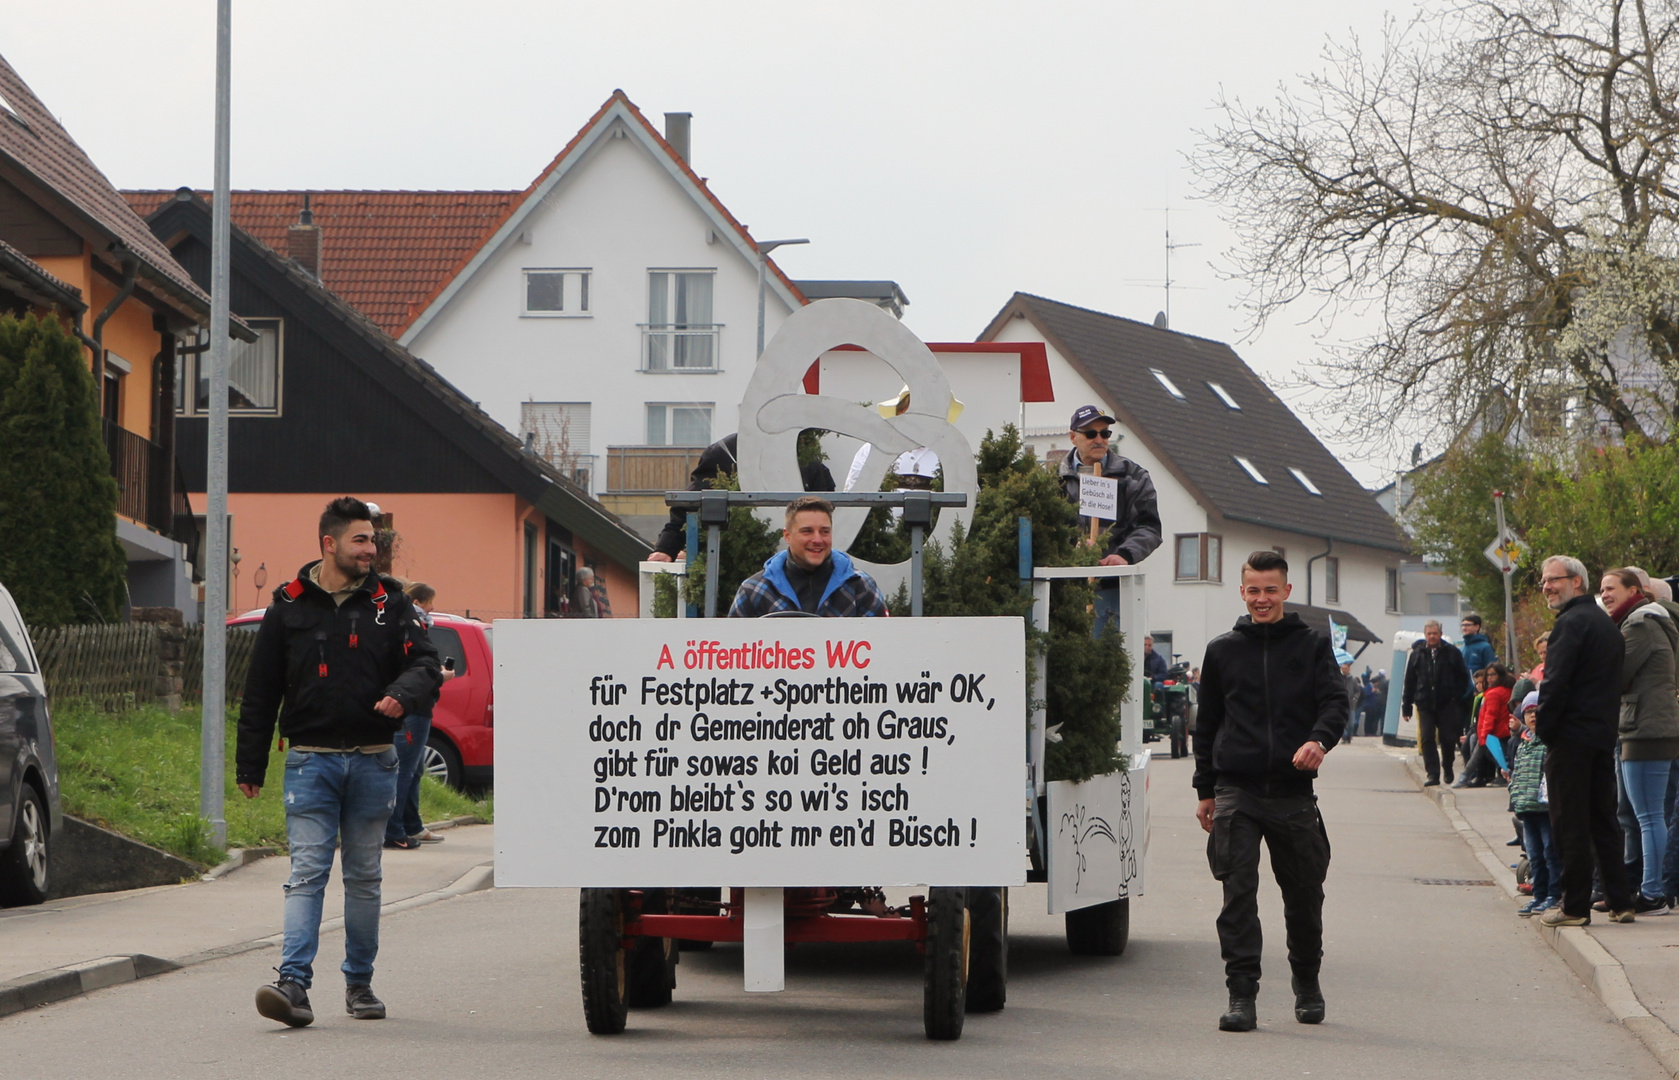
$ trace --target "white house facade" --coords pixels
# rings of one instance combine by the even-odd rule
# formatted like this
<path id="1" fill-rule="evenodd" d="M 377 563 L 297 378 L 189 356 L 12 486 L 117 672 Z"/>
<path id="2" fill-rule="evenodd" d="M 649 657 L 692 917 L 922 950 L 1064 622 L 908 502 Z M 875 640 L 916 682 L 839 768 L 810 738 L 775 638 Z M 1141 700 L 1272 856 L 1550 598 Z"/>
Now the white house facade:
<path id="1" fill-rule="evenodd" d="M 621 93 L 616 93 L 528 190 L 514 210 L 403 332 L 401 340 L 510 430 L 528 439 L 536 451 L 574 469 L 595 494 L 660 491 L 681 486 L 700 448 L 738 428 L 738 407 L 756 362 L 761 258 L 753 238 L 710 193 L 687 163 L 686 114 L 673 114 L 675 143 L 667 141 Z M 763 309 L 766 338 L 805 300 L 765 255 Z"/>
<path id="2" fill-rule="evenodd" d="M 1403 537 L 1375 500 L 1227 345 L 1028 295 L 1017 293 L 979 337 L 982 342 L 1042 342 L 1055 400 L 1022 404 L 1025 435 L 1041 459 L 1066 455 L 1070 414 L 1081 404 L 1095 403 L 1116 418 L 1114 449 L 1148 469 L 1158 492 L 1163 545 L 1145 561 L 1148 626 L 1162 652 L 1175 653 L 1198 665 L 1210 638 L 1226 631 L 1245 610 L 1238 595 L 1240 565 L 1254 549 L 1279 549 L 1289 561 L 1294 603 L 1343 612 L 1386 643 L 1399 628 L 1399 569 L 1406 547 Z M 1387 649 L 1372 646 L 1354 669 L 1386 667 Z"/>

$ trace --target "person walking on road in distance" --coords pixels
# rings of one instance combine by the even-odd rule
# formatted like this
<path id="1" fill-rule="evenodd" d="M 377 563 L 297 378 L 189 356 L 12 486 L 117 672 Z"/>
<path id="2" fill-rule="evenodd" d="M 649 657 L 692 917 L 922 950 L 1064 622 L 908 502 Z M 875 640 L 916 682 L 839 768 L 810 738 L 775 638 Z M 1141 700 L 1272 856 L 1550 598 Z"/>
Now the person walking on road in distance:
<path id="1" fill-rule="evenodd" d="M 1562 903 L 1540 917 L 1547 926 L 1574 926 L 1590 924 L 1593 865 L 1597 866 L 1612 922 L 1633 922 L 1635 913 L 1622 859 L 1622 831 L 1617 819 L 1614 753 L 1619 722 L 1624 641 L 1612 618 L 1599 607 L 1589 591 L 1587 569 L 1578 559 L 1557 554 L 1542 562 L 1541 586 L 1548 605 L 1558 614 L 1550 633 L 1534 728 L 1548 749 L 1544 766 L 1555 845 L 1562 864 Z"/>
<path id="2" fill-rule="evenodd" d="M 1201 704 L 1195 740 L 1197 819 L 1209 836 L 1208 859 L 1214 877 L 1223 883 L 1223 905 L 1216 924 L 1225 966 L 1230 1005 L 1219 1021 L 1220 1031 L 1248 1031 L 1256 1026 L 1256 998 L 1261 972 L 1262 935 L 1258 912 L 1259 844 L 1264 839 L 1282 895 L 1297 1022 L 1313 1025 L 1324 1020 L 1325 1003 L 1319 980 L 1322 952 L 1322 906 L 1331 850 L 1312 785 L 1326 753 L 1335 746 L 1346 724 L 1347 692 L 1329 639 L 1283 608 L 1291 592 L 1286 559 L 1272 550 L 1252 552 L 1241 569 L 1241 595 L 1249 613 L 1208 645 L 1202 672 Z"/>
<path id="3" fill-rule="evenodd" d="M 1424 625 L 1424 640 L 1414 643 L 1407 659 L 1402 694 L 1402 715 L 1408 720 L 1416 712 L 1418 723 L 1418 744 L 1423 757 L 1428 786 L 1439 785 L 1442 775 L 1448 784 L 1453 781 L 1453 763 L 1458 741 L 1461 704 L 1471 688 L 1467 667 L 1456 647 L 1444 640 L 1440 621 L 1431 619 Z"/>
<path id="4" fill-rule="evenodd" d="M 1463 636 L 1463 645 L 1461 651 L 1468 674 L 1472 676 L 1492 665 L 1498 658 L 1496 652 L 1483 630 L 1483 621 L 1480 615 L 1470 614 L 1462 618 L 1460 626 Z"/>
<path id="5" fill-rule="evenodd" d="M 419 802 L 420 783 L 424 773 L 424 758 L 439 693 L 435 693 L 415 711 L 404 717 L 402 731 L 397 734 L 395 742 L 399 758 L 396 802 L 385 828 L 384 848 L 400 850 L 416 850 L 424 843 L 440 843 L 445 839 L 425 827 L 420 815 Z M 423 582 L 412 582 L 403 589 L 414 602 L 416 616 L 424 622 L 429 632 L 433 624 L 431 613 L 435 605 L 436 589 Z M 451 658 L 442 662 L 441 679 L 445 683 L 457 675 Z"/>
<path id="6" fill-rule="evenodd" d="M 884 597 L 873 579 L 855 567 L 848 556 L 832 549 L 832 504 L 818 496 L 805 494 L 787 507 L 783 535 L 787 547 L 766 560 L 764 569 L 741 583 L 728 613 L 729 617 L 758 617 L 775 612 L 796 611 L 827 617 L 884 616 L 888 614 Z"/>
<path id="7" fill-rule="evenodd" d="M 1100 476 L 1118 479 L 1117 517 L 1097 542 L 1103 551 L 1100 566 L 1139 564 L 1162 543 L 1162 528 L 1155 487 L 1147 470 L 1111 449 L 1113 418 L 1095 405 L 1082 405 L 1072 414 L 1070 425 L 1071 448 L 1058 468 L 1065 496 L 1076 507 L 1079 502 L 1079 474 L 1099 469 Z M 1118 581 L 1110 577 L 1096 580 L 1094 633 L 1099 636 L 1118 613 Z M 1081 515 L 1077 523 L 1087 536 L 1093 519 Z M 1099 529 L 1106 519 L 1097 519 Z"/>
<path id="8" fill-rule="evenodd" d="M 1623 789 L 1634 816 L 1642 869 L 1639 893 L 1633 897 L 1634 911 L 1642 915 L 1666 915 L 1668 910 L 1661 866 L 1668 844 L 1665 815 L 1668 781 L 1675 759 L 1679 759 L 1679 699 L 1676 695 L 1675 649 L 1679 649 L 1679 628 L 1664 607 L 1646 594 L 1638 576 L 1629 568 L 1609 570 L 1601 580 L 1600 597 L 1611 618 L 1618 624 L 1626 647 L 1621 679 L 1619 727 L 1620 770 Z"/>
<path id="9" fill-rule="evenodd" d="M 262 793 L 277 716 L 282 742 L 289 742 L 284 765 L 284 799 L 292 871 L 284 888 L 284 930 L 278 980 L 257 990 L 256 1007 L 262 1016 L 299 1028 L 314 1021 L 309 998 L 327 883 L 335 848 L 340 848 L 344 890 L 346 1012 L 358 1019 L 383 1019 L 387 1009 L 371 990 L 381 903 L 381 840 L 395 802 L 399 758 L 392 741 L 405 717 L 428 703 L 440 684 L 438 656 L 411 599 L 391 580 L 372 571 L 376 550 L 370 510 L 362 501 L 345 496 L 328 503 L 317 530 L 322 558 L 303 567 L 296 579 L 276 589 L 256 636 L 238 726 L 235 781 L 247 799 Z"/>

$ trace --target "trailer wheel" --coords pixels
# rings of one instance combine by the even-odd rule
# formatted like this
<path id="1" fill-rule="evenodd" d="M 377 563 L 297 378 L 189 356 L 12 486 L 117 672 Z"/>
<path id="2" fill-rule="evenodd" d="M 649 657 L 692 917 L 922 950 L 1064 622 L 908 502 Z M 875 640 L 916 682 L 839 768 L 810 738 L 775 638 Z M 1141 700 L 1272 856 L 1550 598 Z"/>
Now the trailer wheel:
<path id="1" fill-rule="evenodd" d="M 621 897 L 619 891 L 608 889 L 582 889 L 580 899 L 579 947 L 582 996 L 587 1029 L 594 1034 L 617 1034 L 624 1030 L 626 1022 L 627 957 L 622 945 L 623 918 Z"/>
<path id="2" fill-rule="evenodd" d="M 1068 947 L 1074 955 L 1089 956 L 1122 956 L 1128 942 L 1129 928 L 1129 898 L 1116 900 L 1068 912 L 1064 916 Z"/>
<path id="3" fill-rule="evenodd" d="M 679 954 L 676 940 L 670 938 L 636 937 L 627 952 L 627 985 L 626 1004 L 631 1007 L 660 1007 L 670 1004 L 676 981 L 676 966 Z M 647 914 L 669 914 L 672 909 L 671 894 L 665 890 L 648 890 L 642 895 L 641 910 Z"/>
<path id="4" fill-rule="evenodd" d="M 967 1012 L 995 1012 L 1004 1008 L 1006 1000 L 1008 957 L 1008 893 L 1006 888 L 969 887 L 967 894 L 971 930 L 969 966 L 965 1007 Z"/>
<path id="5" fill-rule="evenodd" d="M 969 953 L 970 925 L 964 889 L 959 887 L 930 887 L 926 909 L 927 931 L 925 946 L 924 1025 L 926 1036 L 931 1039 L 954 1040 L 961 1036 L 964 1022 Z"/>

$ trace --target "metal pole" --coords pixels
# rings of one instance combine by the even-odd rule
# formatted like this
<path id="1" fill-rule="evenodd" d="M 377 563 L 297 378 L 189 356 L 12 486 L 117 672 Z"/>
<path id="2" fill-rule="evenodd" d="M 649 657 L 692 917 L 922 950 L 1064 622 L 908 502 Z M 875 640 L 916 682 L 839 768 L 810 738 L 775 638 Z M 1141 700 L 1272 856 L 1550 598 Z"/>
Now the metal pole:
<path id="1" fill-rule="evenodd" d="M 201 816 L 209 822 L 212 845 L 225 847 L 227 830 L 224 813 L 226 705 L 226 616 L 228 608 L 228 409 L 230 182 L 229 162 L 231 35 L 231 0 L 217 0 L 214 191 L 212 211 L 212 241 L 209 416 L 206 528 L 207 538 L 201 737 Z"/>
<path id="2" fill-rule="evenodd" d="M 761 357 L 765 346 L 766 265 L 767 257 L 761 249 L 758 256 L 757 279 L 757 329 L 755 358 Z"/>
<path id="3" fill-rule="evenodd" d="M 1506 664 L 1513 670 L 1517 664 L 1515 631 L 1513 619 L 1512 578 L 1513 564 L 1506 558 L 1501 561 L 1501 567 L 1504 591 Z M 1499 542 L 1505 542 L 1506 528 L 1503 505 L 1503 492 L 1495 491 L 1494 496 Z"/>
<path id="4" fill-rule="evenodd" d="M 720 558 L 720 527 L 714 524 L 707 526 L 707 545 L 705 599 L 705 618 L 710 619 L 716 617 L 716 605 L 718 581 L 718 562 Z"/>
<path id="5" fill-rule="evenodd" d="M 923 526 L 916 524 L 911 527 L 911 571 L 910 575 L 911 597 L 911 616 L 918 618 L 923 616 Z"/>

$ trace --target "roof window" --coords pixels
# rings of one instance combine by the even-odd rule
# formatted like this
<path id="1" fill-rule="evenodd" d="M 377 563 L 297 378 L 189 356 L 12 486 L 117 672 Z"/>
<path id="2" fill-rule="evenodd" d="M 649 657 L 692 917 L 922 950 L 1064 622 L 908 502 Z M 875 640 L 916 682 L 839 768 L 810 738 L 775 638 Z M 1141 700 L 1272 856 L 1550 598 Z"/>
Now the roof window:
<path id="1" fill-rule="evenodd" d="M 1241 411 L 1241 407 L 1219 382 L 1208 381 L 1206 384 L 1219 399 L 1230 409 L 1236 411 Z"/>
<path id="2" fill-rule="evenodd" d="M 1314 496 L 1322 497 L 1323 493 L 1302 470 L 1290 466 L 1289 471 L 1305 490 Z"/>
<path id="3" fill-rule="evenodd" d="M 1168 393 L 1178 400 L 1186 400 L 1185 395 L 1161 369 L 1150 369 L 1152 374 Z"/>
<path id="4" fill-rule="evenodd" d="M 1250 477 L 1257 483 L 1263 485 L 1268 485 L 1268 481 L 1248 458 L 1241 456 L 1233 456 L 1235 460 Z"/>
<path id="5" fill-rule="evenodd" d="M 0 113 L 10 117 L 14 121 L 28 129 L 29 125 L 15 109 L 2 90 L 0 92 Z"/>

